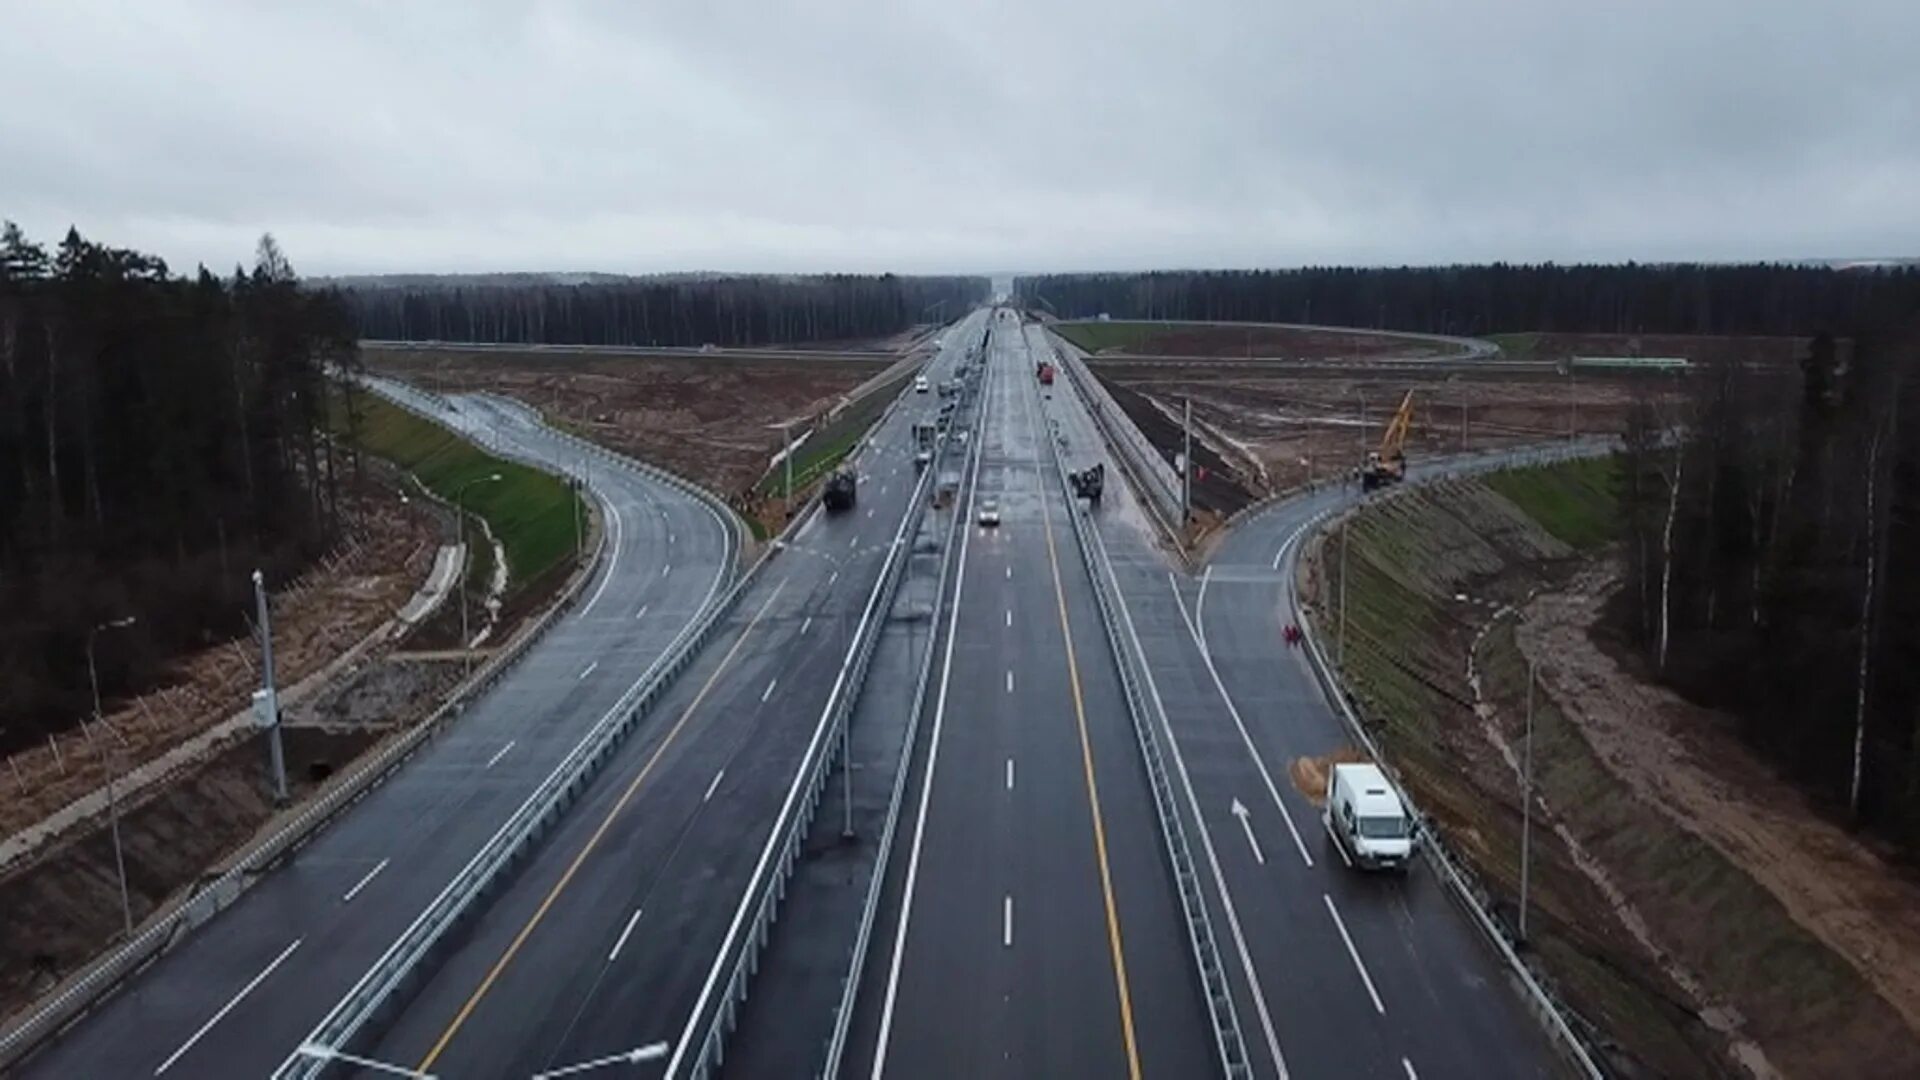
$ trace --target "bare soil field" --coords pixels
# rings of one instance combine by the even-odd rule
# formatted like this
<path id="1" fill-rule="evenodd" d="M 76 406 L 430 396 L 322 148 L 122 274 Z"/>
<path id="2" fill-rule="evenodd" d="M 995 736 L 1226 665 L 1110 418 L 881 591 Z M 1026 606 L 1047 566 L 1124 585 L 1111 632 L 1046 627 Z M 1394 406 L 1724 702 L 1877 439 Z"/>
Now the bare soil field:
<path id="1" fill-rule="evenodd" d="M 802 423 L 826 411 L 843 395 L 899 359 L 890 354 L 852 356 L 824 353 L 817 359 L 787 360 L 730 358 L 722 354 L 683 356 L 596 356 L 579 354 L 435 351 L 431 353 L 369 349 L 362 352 L 368 367 L 441 391 L 487 390 L 518 398 L 587 438 L 677 472 L 740 504 L 781 446 L 780 422 Z"/>
<path id="2" fill-rule="evenodd" d="M 1252 499 L 1314 481 L 1328 481 L 1356 468 L 1378 444 L 1404 393 L 1413 392 L 1413 422 L 1407 452 L 1410 460 L 1621 429 L 1632 401 L 1632 385 L 1624 376 L 1459 371 L 1426 375 L 1355 369 L 1279 375 L 1272 367 L 1253 372 L 1225 362 L 1213 369 L 1092 362 L 1088 367 L 1110 387 L 1134 392 L 1115 395 L 1139 423 L 1134 401 L 1152 401 L 1159 417 L 1178 417 L 1183 400 L 1192 400 L 1198 438 L 1233 471 L 1236 483 Z M 1178 428 L 1156 423 L 1141 427 L 1164 450 L 1172 452 Z"/>

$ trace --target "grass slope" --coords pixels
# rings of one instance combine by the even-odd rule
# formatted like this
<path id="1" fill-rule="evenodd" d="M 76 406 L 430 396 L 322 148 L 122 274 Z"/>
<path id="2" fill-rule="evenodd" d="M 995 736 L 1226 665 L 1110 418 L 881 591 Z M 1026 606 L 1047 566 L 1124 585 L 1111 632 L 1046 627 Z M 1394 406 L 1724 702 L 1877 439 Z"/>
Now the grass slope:
<path id="1" fill-rule="evenodd" d="M 355 398 L 361 417 L 359 440 L 360 447 L 413 473 L 435 494 L 448 501 L 464 486 L 461 506 L 483 518 L 505 549 L 509 570 L 509 592 L 517 592 L 573 555 L 578 497 L 563 481 L 549 474 L 493 456 L 447 430 L 367 393 Z M 502 475 L 498 483 L 481 479 L 495 473 Z M 336 426 L 344 429 L 344 423 L 336 411 Z M 477 558 L 485 545 L 475 547 Z"/>
<path id="2" fill-rule="evenodd" d="M 1161 324 L 1142 322 L 1094 322 L 1061 324 L 1055 325 L 1054 330 L 1080 348 L 1092 353 L 1108 348 L 1124 348 L 1134 346 L 1165 328 Z"/>

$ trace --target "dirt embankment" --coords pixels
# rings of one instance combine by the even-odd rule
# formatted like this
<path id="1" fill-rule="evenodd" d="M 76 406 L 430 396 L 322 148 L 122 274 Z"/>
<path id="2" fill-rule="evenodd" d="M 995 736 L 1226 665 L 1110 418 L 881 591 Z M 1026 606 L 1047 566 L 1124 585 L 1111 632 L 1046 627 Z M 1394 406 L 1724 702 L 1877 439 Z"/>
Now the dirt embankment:
<path id="1" fill-rule="evenodd" d="M 781 444 L 781 422 L 793 421 L 797 429 L 898 358 L 890 355 L 863 357 L 832 355 L 803 359 L 742 359 L 722 355 L 654 356 L 448 351 L 365 350 L 368 367 L 441 391 L 488 390 L 518 398 L 587 438 L 670 469 L 736 501 L 763 475 Z"/>
<path id="2" fill-rule="evenodd" d="M 1623 660 L 1593 640 L 1607 596 L 1620 582 L 1618 563 L 1609 561 L 1586 568 L 1565 589 L 1540 595 L 1527 604 L 1516 635 L 1522 652 L 1540 664 L 1543 683 L 1608 767 L 1640 801 L 1665 813 L 1674 823 L 1705 840 L 1764 887 L 1796 922 L 1860 973 L 1913 1030 L 1920 1030 L 1920 884 L 1909 871 L 1890 864 L 1881 852 L 1839 827 L 1750 753 L 1738 739 L 1730 718 L 1696 706 L 1652 682 L 1632 656 Z"/>
<path id="3" fill-rule="evenodd" d="M 1517 923 L 1522 753 L 1525 745 L 1529 648 L 1543 670 L 1533 716 L 1534 837 L 1529 920 L 1531 949 L 1554 986 L 1616 1067 L 1631 1076 L 1907 1076 L 1920 1074 L 1920 1044 L 1909 1021 L 1918 933 L 1908 884 L 1738 761 L 1721 768 L 1724 724 L 1668 711 L 1658 692 L 1622 684 L 1584 635 L 1592 587 L 1576 584 L 1566 600 L 1553 599 L 1603 545 L 1611 490 L 1590 464 L 1409 490 L 1360 512 L 1350 524 L 1346 677 L 1361 710 L 1418 800 L 1471 867 L 1503 922 Z M 1337 564 L 1310 557 L 1302 571 L 1308 595 L 1331 596 Z M 1512 611 L 1524 607 L 1543 621 L 1516 634 Z M 1324 607 L 1315 618 L 1329 638 L 1337 629 Z"/>

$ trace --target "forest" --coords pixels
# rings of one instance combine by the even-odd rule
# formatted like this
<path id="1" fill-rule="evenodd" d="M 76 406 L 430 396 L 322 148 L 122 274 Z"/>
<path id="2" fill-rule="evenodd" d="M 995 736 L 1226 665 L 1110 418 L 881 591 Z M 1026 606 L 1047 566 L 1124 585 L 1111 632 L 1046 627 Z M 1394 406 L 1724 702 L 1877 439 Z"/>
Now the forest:
<path id="1" fill-rule="evenodd" d="M 1653 671 L 1691 697 L 1733 711 L 1751 745 L 1851 821 L 1875 828 L 1920 853 L 1920 323 L 1910 317 L 1864 326 L 1848 339 L 1814 338 L 1798 372 L 1734 364 L 1715 364 L 1686 378 L 1680 395 L 1637 392 L 1620 473 L 1625 587 L 1617 599 L 1629 636 L 1642 647 Z"/>
<path id="2" fill-rule="evenodd" d="M 791 277 L 760 276 L 602 281 L 564 284 L 482 283 L 362 286 L 345 290 L 359 337 L 370 340 L 723 347 L 846 341 L 890 335 L 920 323 L 951 320 L 988 295 L 987 278 L 822 275 Z"/>
<path id="3" fill-rule="evenodd" d="M 283 581 L 328 548 L 340 528 L 339 479 L 347 468 L 325 436 L 325 366 L 358 362 L 350 313 L 335 292 L 304 290 L 272 237 L 262 238 L 254 266 L 222 279 L 202 269 L 192 277 L 173 277 L 162 259 L 86 240 L 72 229 L 50 252 L 9 222 L 0 233 L 0 608 L 0 752 L 43 741 L 46 733 L 70 727 L 91 708 L 86 653 L 93 628 L 133 617 L 96 648 L 102 695 L 148 685 L 175 653 L 249 632 L 252 570 Z"/>
<path id="4" fill-rule="evenodd" d="M 1014 292 L 1022 302 L 1065 318 L 1163 319 L 1309 323 L 1469 336 L 1518 331 L 1812 336 L 1862 325 L 1890 309 L 1911 309 L 1920 297 L 1920 268 L 1849 270 L 1790 264 L 1709 264 L 1531 265 L 1498 264 L 1407 268 L 1315 268 L 1245 271 L 1180 271 L 1122 274 L 1070 274 L 1017 278 Z"/>

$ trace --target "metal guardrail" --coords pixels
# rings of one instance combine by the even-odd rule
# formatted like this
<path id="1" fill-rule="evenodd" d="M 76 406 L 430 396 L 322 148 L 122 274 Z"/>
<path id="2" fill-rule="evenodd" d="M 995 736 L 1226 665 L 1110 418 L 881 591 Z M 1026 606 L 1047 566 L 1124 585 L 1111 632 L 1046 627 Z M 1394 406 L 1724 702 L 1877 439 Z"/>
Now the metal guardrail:
<path id="1" fill-rule="evenodd" d="M 302 845 L 344 809 L 406 760 L 461 712 L 468 701 L 490 689 L 575 604 L 601 562 L 607 541 L 607 529 L 601 528 L 593 552 L 565 587 L 559 599 L 458 685 L 434 712 L 379 748 L 368 761 L 332 782 L 288 823 L 235 858 L 229 868 L 117 950 L 101 958 L 65 989 L 0 1035 L 0 1069 L 9 1066 L 83 1014 L 86 1009 L 136 971 L 237 900 L 256 877 L 271 868 L 280 858 Z M 415 412 L 410 403 L 394 403 Z"/>
<path id="2" fill-rule="evenodd" d="M 1129 712 L 1153 793 L 1156 814 L 1175 879 L 1195 964 L 1203 987 L 1224 1074 L 1234 1080 L 1251 1076 L 1251 1068 L 1230 985 L 1222 963 L 1214 930 L 1143 689 L 1139 669 L 1146 661 L 1126 648 L 1119 629 L 1118 598 L 1113 595 L 1108 556 L 1098 530 L 1076 497 L 1056 441 L 1049 430 L 1047 440 L 1068 507 L 1068 516 L 1090 578 L 1105 635 L 1115 659 Z"/>
<path id="3" fill-rule="evenodd" d="M 1141 498 L 1142 504 L 1183 562 L 1187 556 L 1183 530 L 1175 525 L 1182 514 L 1178 475 L 1085 365 L 1076 347 L 1048 331 L 1050 349 L 1087 407 L 1087 411 Z"/>
<path id="4" fill-rule="evenodd" d="M 1488 910 L 1463 863 L 1448 848 L 1442 836 L 1429 825 L 1399 780 L 1398 774 L 1350 704 L 1347 693 L 1296 590 L 1290 590 L 1295 622 L 1301 627 L 1312 669 L 1346 728 L 1383 770 L 1427 837 L 1426 852 L 1441 869 L 1441 877 L 1475 924 L 1520 982 L 1531 1007 L 1559 1047 L 1586 1077 L 1599 1080 L 1607 1074 L 1568 1020 L 1566 1007 L 1541 983 Z M 1409 481 L 1414 488 L 1426 481 L 1603 455 L 1617 449 L 1617 440 L 1598 439 L 1521 452 L 1494 452 L 1446 461 Z M 1306 528 L 1315 532 L 1333 511 L 1330 507 L 1310 520 Z M 1290 576 L 1302 545 L 1295 545 L 1284 569 Z M 1393 492 L 1367 502 L 1378 502 L 1394 498 Z"/>
<path id="5" fill-rule="evenodd" d="M 688 1054 L 694 1032 L 704 1026 L 688 1072 L 694 1077 L 706 1077 L 722 1063 L 726 1039 L 732 1033 L 771 930 L 829 776 L 836 742 L 843 757 L 848 747 L 848 724 L 879 637 L 885 614 L 891 607 L 911 554 L 910 538 L 923 514 L 938 469 L 925 470 L 909 495 L 910 502 L 855 631 L 853 645 L 830 693 L 823 717 L 804 758 L 720 950 L 720 962 L 738 948 L 720 996 L 711 995 L 721 964 L 716 963 L 696 1002 L 686 1031 L 667 1067 L 666 1076 L 676 1076 Z M 713 1000 L 712 1016 L 702 1020 Z"/>
<path id="6" fill-rule="evenodd" d="M 954 535 L 966 526 L 965 494 L 957 494 L 936 580 L 935 598 L 930 625 L 935 628 L 924 653 L 909 711 L 903 751 L 889 798 L 887 813 L 878 842 L 876 862 L 850 954 L 848 968 L 820 1076 L 826 1080 L 837 1076 L 844 1056 L 853 1013 L 884 888 L 895 833 L 908 786 L 915 743 L 937 652 L 939 619 L 945 587 L 955 550 Z M 977 481 L 982 439 L 980 432 L 987 374 L 983 373 L 978 389 L 972 392 L 974 407 L 967 449 L 969 474 L 961 492 L 971 492 Z M 941 455 L 927 466 L 928 473 L 937 473 L 953 440 L 949 438 L 941 442 Z"/>

